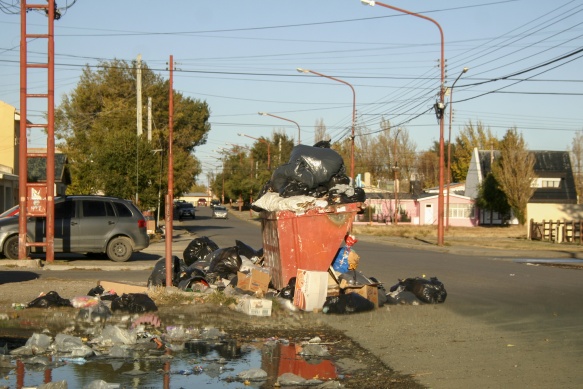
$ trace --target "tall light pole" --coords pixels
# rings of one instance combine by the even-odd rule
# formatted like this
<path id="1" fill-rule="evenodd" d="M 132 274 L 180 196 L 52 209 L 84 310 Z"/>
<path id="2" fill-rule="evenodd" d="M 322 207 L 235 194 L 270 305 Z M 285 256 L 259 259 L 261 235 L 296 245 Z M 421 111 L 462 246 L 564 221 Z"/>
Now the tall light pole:
<path id="1" fill-rule="evenodd" d="M 263 112 L 258 112 L 259 115 L 264 116 L 269 116 L 283 120 L 294 123 L 297 126 L 298 130 L 298 145 L 301 144 L 301 132 L 299 124 L 293 120 L 278 116 L 269 113 Z"/>
<path id="2" fill-rule="evenodd" d="M 314 71 L 309 69 L 297 68 L 296 70 L 301 73 L 311 73 L 315 75 L 327 78 L 344 84 L 350 87 L 352 91 L 353 97 L 352 117 L 351 136 L 351 146 L 350 155 L 351 159 L 350 172 L 350 176 L 353 186 L 354 184 L 354 145 L 355 133 L 356 111 L 356 96 L 354 88 L 351 84 L 343 80 Z"/>
<path id="3" fill-rule="evenodd" d="M 449 125 L 448 146 L 447 177 L 447 185 L 446 218 L 446 229 L 449 229 L 449 209 L 450 201 L 451 167 L 451 132 L 452 122 L 453 100 L 453 90 L 457 82 L 461 77 L 465 73 L 470 69 L 465 66 L 462 71 L 455 80 L 450 88 L 450 94 Z"/>
<path id="4" fill-rule="evenodd" d="M 271 170 L 271 161 L 270 144 L 267 140 L 259 138 L 256 138 L 245 134 L 239 133 L 236 135 L 240 136 L 244 136 L 249 138 L 254 139 L 260 142 L 267 144 L 268 160 L 268 170 Z"/>
<path id="5" fill-rule="evenodd" d="M 394 174 L 394 195 L 395 199 L 394 216 L 394 224 L 397 225 L 398 223 L 398 216 L 399 212 L 398 205 L 398 177 L 399 169 L 397 161 L 396 152 L 397 146 L 398 136 L 401 130 L 399 128 L 395 135 L 395 138 L 393 146 L 393 154 L 394 164 L 393 168 Z"/>
<path id="6" fill-rule="evenodd" d="M 427 20 L 435 24 L 439 30 L 441 41 L 441 57 L 440 61 L 441 79 L 439 95 L 439 101 L 435 104 L 436 114 L 440 124 L 439 151 L 440 155 L 439 160 L 439 182 L 438 205 L 438 219 L 437 244 L 441 247 L 444 243 L 444 172 L 445 168 L 444 157 L 444 123 L 443 119 L 445 107 L 444 100 L 445 65 L 444 50 L 444 35 L 441 26 L 433 19 L 426 16 L 403 9 L 372 0 L 360 0 L 362 4 L 373 6 L 376 4 L 380 6 Z"/>

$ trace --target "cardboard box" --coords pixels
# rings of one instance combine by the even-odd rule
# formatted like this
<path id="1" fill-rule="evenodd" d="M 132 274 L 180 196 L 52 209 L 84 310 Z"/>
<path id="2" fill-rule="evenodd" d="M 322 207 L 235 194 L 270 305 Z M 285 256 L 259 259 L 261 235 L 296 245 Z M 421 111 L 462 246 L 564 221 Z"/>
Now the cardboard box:
<path id="1" fill-rule="evenodd" d="M 237 287 L 243 290 L 255 292 L 260 292 L 264 295 L 268 290 L 271 277 L 267 272 L 257 269 L 252 269 L 250 273 L 248 274 L 240 272 L 237 273 Z"/>
<path id="2" fill-rule="evenodd" d="M 115 292 L 119 296 L 125 293 L 127 294 L 132 293 L 148 293 L 148 288 L 144 286 L 139 286 L 121 283 L 117 282 L 104 281 L 100 281 L 97 283 L 103 287 L 105 291 L 111 291 Z"/>
<path id="3" fill-rule="evenodd" d="M 360 258 L 360 256 L 353 250 L 351 250 L 348 256 L 349 271 L 350 270 L 355 270 L 358 266 Z"/>
<path id="4" fill-rule="evenodd" d="M 377 285 L 366 285 L 359 288 L 349 288 L 345 289 L 345 293 L 356 293 L 360 295 L 370 301 L 374 304 L 377 309 L 378 307 L 378 289 Z"/>
<path id="5" fill-rule="evenodd" d="M 293 304 L 304 311 L 311 311 L 322 308 L 326 300 L 328 285 L 328 272 L 324 271 L 313 271 L 298 269 L 297 272 Z"/>
<path id="6" fill-rule="evenodd" d="M 331 268 L 328 272 L 327 296 L 338 296 L 340 293 L 340 287 L 337 281 L 337 275 L 335 271 Z"/>
<path id="7" fill-rule="evenodd" d="M 236 310 L 245 314 L 255 316 L 271 316 L 272 308 L 272 301 L 267 299 L 249 298 L 243 298 L 239 300 L 237 305 Z"/>

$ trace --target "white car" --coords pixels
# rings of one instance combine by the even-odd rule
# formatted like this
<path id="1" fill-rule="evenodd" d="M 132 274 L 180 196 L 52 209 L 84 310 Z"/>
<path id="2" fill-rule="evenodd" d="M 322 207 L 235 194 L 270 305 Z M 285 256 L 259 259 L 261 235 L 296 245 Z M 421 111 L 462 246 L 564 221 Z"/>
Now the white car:
<path id="1" fill-rule="evenodd" d="M 227 219 L 228 217 L 228 211 L 226 207 L 224 206 L 215 206 L 214 208 L 213 206 L 212 217 L 213 218 L 222 218 Z"/>

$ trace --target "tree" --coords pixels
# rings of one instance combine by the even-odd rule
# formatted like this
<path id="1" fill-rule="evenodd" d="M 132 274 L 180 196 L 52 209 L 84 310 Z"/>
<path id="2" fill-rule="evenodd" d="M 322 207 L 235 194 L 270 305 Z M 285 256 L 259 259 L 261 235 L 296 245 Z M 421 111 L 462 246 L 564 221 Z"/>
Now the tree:
<path id="1" fill-rule="evenodd" d="M 319 118 L 321 119 L 316 120 L 314 135 L 314 143 L 325 140 L 330 140 L 331 138 L 327 132 L 327 129 L 325 124 L 323 118 Z"/>
<path id="2" fill-rule="evenodd" d="M 579 131 L 574 135 L 573 142 L 571 152 L 572 165 L 574 168 L 574 176 L 576 189 L 577 193 L 578 203 L 581 204 L 583 197 L 583 131 Z"/>
<path id="3" fill-rule="evenodd" d="M 511 208 L 505 193 L 501 189 L 493 174 L 490 172 L 485 177 L 480 187 L 478 197 L 475 204 L 481 209 L 490 211 L 491 212 L 496 212 L 503 217 L 508 217 L 510 213 Z M 494 217 L 490 217 L 491 223 Z"/>
<path id="4" fill-rule="evenodd" d="M 153 98 L 152 121 L 158 126 L 153 133 L 152 142 L 147 141 L 145 134 L 139 138 L 136 134 L 136 61 L 129 63 L 119 60 L 101 62 L 96 70 L 85 68 L 75 89 L 69 95 L 65 95 L 55 111 L 55 134 L 61 148 L 68 156 L 70 162 L 72 182 L 68 189 L 68 193 L 85 194 L 103 193 L 124 198 L 134 198 L 137 192 L 142 209 L 153 206 L 157 203 L 158 185 L 153 184 L 162 180 L 165 187 L 167 174 L 160 169 L 167 169 L 153 150 L 162 149 L 165 156 L 168 149 L 168 131 L 164 124 L 168 122 L 168 83 L 142 63 L 142 90 L 144 95 Z M 201 170 L 200 165 L 192 153 L 195 147 L 205 143 L 210 126 L 208 122 L 210 112 L 206 103 L 186 97 L 174 91 L 173 142 L 174 172 L 174 190 L 177 195 L 190 189 Z"/>
<path id="5" fill-rule="evenodd" d="M 534 192 L 534 188 L 531 184 L 535 177 L 534 170 L 534 156 L 526 149 L 526 145 L 521 133 L 520 135 L 515 127 L 508 130 L 499 145 L 500 157 L 496 160 L 492 166 L 492 174 L 498 183 L 500 188 L 505 194 L 514 214 L 522 226 L 526 221 L 526 208 L 528 203 Z"/>
<path id="6" fill-rule="evenodd" d="M 487 129 L 480 121 L 474 126 L 470 120 L 460 133 L 456 138 L 455 147 L 452 143 L 451 165 L 452 175 L 452 182 L 465 182 L 466 177 L 474 148 L 483 149 L 497 149 L 499 140 L 494 136 L 489 128 Z"/>
<path id="7" fill-rule="evenodd" d="M 211 185 L 214 192 L 222 194 L 223 188 L 223 177 L 224 179 L 224 185 L 225 197 L 231 199 L 236 200 L 240 198 L 246 202 L 251 198 L 255 199 L 263 187 L 271 178 L 274 169 L 280 164 L 288 162 L 295 142 L 285 134 L 285 131 L 274 131 L 271 139 L 263 137 L 259 138 L 262 141 L 256 141 L 250 149 L 246 149 L 239 146 L 234 147 L 223 157 L 224 169 L 222 173 L 217 174 Z M 266 140 L 270 145 L 271 169 L 268 169 L 268 159 Z"/>

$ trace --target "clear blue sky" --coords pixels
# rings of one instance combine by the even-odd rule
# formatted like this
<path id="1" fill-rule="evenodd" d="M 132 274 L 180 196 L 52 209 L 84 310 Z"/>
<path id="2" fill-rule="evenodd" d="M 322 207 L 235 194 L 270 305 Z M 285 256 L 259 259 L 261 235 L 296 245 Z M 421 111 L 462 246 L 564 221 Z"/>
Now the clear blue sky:
<path id="1" fill-rule="evenodd" d="M 362 6 L 359 0 L 330 0 L 260 1 L 256 0 L 194 1 L 106 0 L 88 1 L 58 0 L 59 8 L 71 5 L 55 23 L 56 81 L 56 103 L 76 86 L 82 66 L 116 58 L 132 61 L 139 53 L 148 65 L 167 78 L 166 63 L 172 54 L 178 69 L 174 75 L 174 88 L 187 96 L 207 101 L 210 107 L 212 128 L 206 144 L 195 151 L 206 172 L 220 166 L 217 149 L 231 143 L 249 145 L 254 141 L 236 134 L 270 137 L 273 130 L 284 129 L 290 137 L 297 138 L 297 126 L 277 118 L 258 116 L 259 110 L 296 121 L 301 125 L 303 143 L 312 144 L 316 120 L 323 119 L 333 140 L 339 140 L 349 135 L 352 115 L 352 93 L 348 86 L 325 78 L 296 72 L 298 66 L 348 81 L 355 88 L 358 123 L 366 134 L 378 130 L 381 117 L 389 119 L 392 125 L 406 127 L 420 152 L 439 139 L 439 127 L 432 109 L 439 87 L 440 36 L 437 27 L 431 22 L 378 6 Z M 446 85 L 450 85 L 465 66 L 471 68 L 455 85 L 452 139 L 468 121 L 481 121 L 500 137 L 511 127 L 516 126 L 523 134 L 530 149 L 568 150 L 576 131 L 583 130 L 583 59 L 583 16 L 583 2 L 564 0 L 451 0 L 445 1 L 395 0 L 387 4 L 423 14 L 436 20 L 444 31 L 447 71 Z M 18 4 L 17 0 L 0 0 L 0 99 L 19 108 L 19 53 L 20 19 L 18 14 L 10 14 L 9 4 Z M 29 14 L 29 25 L 47 26 L 43 15 Z M 29 146 L 43 146 L 43 138 L 33 134 Z M 32 107 L 33 121 L 39 122 L 42 108 Z M 207 183 L 204 174 L 198 182 Z"/>

